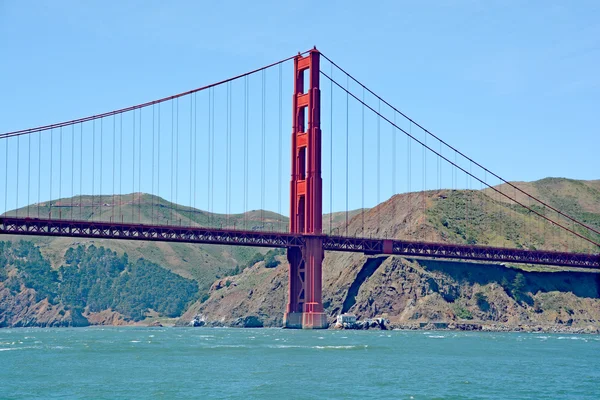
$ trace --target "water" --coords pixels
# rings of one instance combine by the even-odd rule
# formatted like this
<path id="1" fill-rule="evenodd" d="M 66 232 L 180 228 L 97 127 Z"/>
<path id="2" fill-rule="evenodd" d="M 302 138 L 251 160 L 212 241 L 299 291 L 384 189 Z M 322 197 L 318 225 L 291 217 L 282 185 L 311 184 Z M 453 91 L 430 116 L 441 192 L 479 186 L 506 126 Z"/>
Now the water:
<path id="1" fill-rule="evenodd" d="M 274 329 L 129 328 L 78 328 L 74 329 L 0 329 L 0 397 L 9 399 L 86 398 L 100 399 L 143 398 L 311 399 L 330 398 L 472 399 L 538 399 L 545 398 L 600 399 L 600 336 L 557 334 L 375 331 L 295 331 Z"/>

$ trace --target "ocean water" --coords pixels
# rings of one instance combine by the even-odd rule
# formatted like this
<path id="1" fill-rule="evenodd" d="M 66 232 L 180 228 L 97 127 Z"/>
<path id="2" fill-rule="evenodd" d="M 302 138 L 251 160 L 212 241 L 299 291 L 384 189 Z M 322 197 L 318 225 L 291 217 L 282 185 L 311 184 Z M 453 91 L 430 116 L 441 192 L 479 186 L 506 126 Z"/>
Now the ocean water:
<path id="1" fill-rule="evenodd" d="M 272 329 L 148 328 L 95 328 L 66 329 L 0 329 L 0 399 L 44 399 L 61 398 L 120 399 L 138 398 L 261 399 L 381 398 L 415 399 L 600 399 L 600 336 L 564 334 L 482 333 L 439 331 L 304 331 Z"/>

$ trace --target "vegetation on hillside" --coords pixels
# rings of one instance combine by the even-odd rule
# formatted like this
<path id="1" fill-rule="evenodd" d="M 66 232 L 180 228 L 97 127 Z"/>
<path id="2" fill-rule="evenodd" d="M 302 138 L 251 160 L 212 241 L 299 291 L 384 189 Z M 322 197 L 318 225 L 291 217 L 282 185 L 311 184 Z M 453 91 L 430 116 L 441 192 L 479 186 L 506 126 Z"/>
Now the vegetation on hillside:
<path id="1" fill-rule="evenodd" d="M 69 248 L 65 254 L 65 264 L 57 270 L 51 268 L 50 263 L 42 257 L 38 247 L 27 241 L 21 241 L 17 243 L 0 242 L 0 278 L 14 294 L 26 287 L 36 290 L 36 300 L 48 299 L 51 304 L 62 303 L 65 307 L 83 311 L 97 312 L 109 309 L 119 312 L 127 318 L 135 321 L 143 319 L 150 309 L 164 316 L 171 317 L 180 316 L 190 302 L 196 299 L 198 287 L 194 281 L 175 274 L 153 263 L 140 259 L 135 262 L 129 262 L 127 254 L 120 255 L 106 248 L 96 246 Z"/>

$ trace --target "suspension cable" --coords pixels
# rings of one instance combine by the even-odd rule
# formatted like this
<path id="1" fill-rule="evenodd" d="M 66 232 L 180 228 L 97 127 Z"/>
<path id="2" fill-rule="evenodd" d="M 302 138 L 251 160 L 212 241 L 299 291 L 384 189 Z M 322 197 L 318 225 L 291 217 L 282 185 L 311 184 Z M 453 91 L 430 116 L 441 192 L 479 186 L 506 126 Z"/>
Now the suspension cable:
<path id="1" fill-rule="evenodd" d="M 435 135 L 386 101 L 338 65 L 324 54 L 320 53 L 322 57 L 329 61 L 333 65 L 374 96 L 388 106 L 408 120 L 411 123 L 415 125 L 431 136 L 445 145 L 478 167 L 527 196 L 577 224 L 595 233 L 600 235 L 600 230 L 595 229 L 585 224 L 562 212 L 539 199 L 527 193 L 510 182 L 499 176 L 464 154 Z M 321 73 L 327 76 L 322 70 Z"/>
<path id="2" fill-rule="evenodd" d="M 430 147 L 425 145 L 422 141 L 418 139 L 410 133 L 397 126 L 398 129 L 413 140 L 426 148 L 463 172 L 470 175 L 471 177 L 485 185 L 491 189 L 501 194 L 508 199 L 511 200 L 539 216 L 555 224 L 565 230 L 596 246 L 600 247 L 600 243 L 594 241 L 575 232 L 567 227 L 544 216 L 533 209 L 529 208 L 515 199 L 513 200 L 507 195 L 499 191 L 497 188 L 493 187 L 479 178 L 471 174 L 463 168 L 437 152 L 437 151 Z M 371 106 L 362 102 L 357 96 L 352 93 L 349 93 L 353 98 L 366 106 L 371 111 L 378 115 L 388 123 L 393 124 L 393 122 L 379 113 Z M 344 87 L 330 77 L 324 72 L 320 70 L 320 73 L 344 91 L 346 91 Z M 516 190 L 519 190 L 514 185 L 510 185 Z M 528 194 L 523 192 L 526 196 Z"/>
<path id="3" fill-rule="evenodd" d="M 206 90 L 220 85 L 229 82 L 248 76 L 286 62 L 292 60 L 299 55 L 301 56 L 310 52 L 310 49 L 297 55 L 291 56 L 278 61 L 242 74 L 237 75 L 233 77 L 195 89 L 159 99 L 136 105 L 82 118 L 72 120 L 38 127 L 9 132 L 0 135 L 0 139 L 48 130 L 74 124 L 91 121 L 97 119 L 119 114 L 165 102 L 194 93 Z"/>

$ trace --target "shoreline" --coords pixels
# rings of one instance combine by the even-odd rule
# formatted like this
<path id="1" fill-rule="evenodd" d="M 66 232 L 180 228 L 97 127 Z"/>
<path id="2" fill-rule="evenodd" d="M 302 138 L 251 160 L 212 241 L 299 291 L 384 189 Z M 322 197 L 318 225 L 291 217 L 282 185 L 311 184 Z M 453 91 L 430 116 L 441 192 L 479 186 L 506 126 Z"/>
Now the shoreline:
<path id="1" fill-rule="evenodd" d="M 492 324 L 450 324 L 446 327 L 441 327 L 431 323 L 424 326 L 420 326 L 408 324 L 391 324 L 385 329 L 374 328 L 368 329 L 358 329 L 336 328 L 332 325 L 322 331 L 372 331 L 379 332 L 383 331 L 442 332 L 471 332 L 494 333 L 529 333 L 552 334 L 569 334 L 600 335 L 600 328 L 594 326 L 582 327 L 523 325 L 516 327 L 501 326 Z M 23 329 L 75 329 L 84 328 L 99 329 L 108 328 L 170 328 L 199 329 L 285 329 L 280 326 L 247 327 L 226 325 L 222 324 L 208 324 L 201 327 L 195 327 L 184 325 L 169 324 L 157 326 L 158 325 L 133 323 L 134 324 L 108 325 L 68 326 L 48 327 L 50 326 L 30 326 L 4 327 L 0 328 L 0 332 L 4 330 Z"/>

